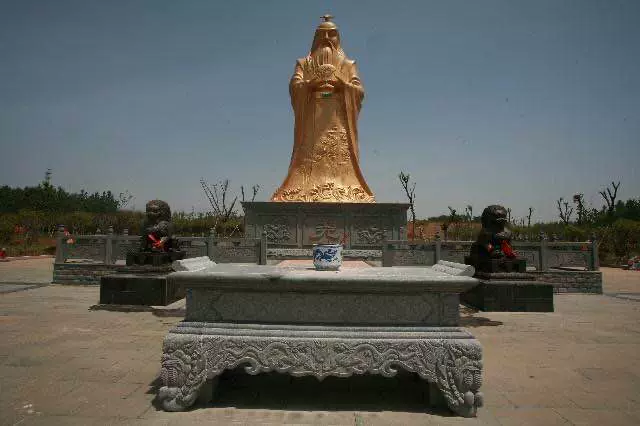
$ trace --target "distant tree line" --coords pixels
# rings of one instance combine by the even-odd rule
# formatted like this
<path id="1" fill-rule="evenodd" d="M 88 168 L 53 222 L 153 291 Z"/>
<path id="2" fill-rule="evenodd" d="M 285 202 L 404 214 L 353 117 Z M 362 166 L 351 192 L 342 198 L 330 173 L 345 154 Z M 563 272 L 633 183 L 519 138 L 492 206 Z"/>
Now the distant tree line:
<path id="1" fill-rule="evenodd" d="M 13 254 L 33 254 L 39 251 L 48 253 L 55 249 L 52 245 L 57 230 L 61 225 L 68 233 L 79 235 L 113 232 L 119 234 L 126 232 L 132 235 L 139 235 L 145 212 L 124 210 L 133 197 L 126 191 L 117 195 L 109 191 L 89 193 L 84 190 L 74 193 L 50 184 L 51 173 L 49 169 L 45 176 L 45 180 L 35 187 L 13 188 L 6 185 L 0 187 L 0 244 L 9 248 Z M 217 236 L 241 236 L 243 231 L 242 219 L 234 210 L 225 205 L 225 217 L 222 221 L 219 213 L 173 212 L 172 218 L 176 235 L 191 236 L 207 235 L 214 230 Z M 254 185 L 253 192 L 254 199 L 258 187 Z"/>
<path id="2" fill-rule="evenodd" d="M 71 193 L 60 187 L 54 187 L 46 181 L 37 186 L 21 188 L 12 188 L 5 185 L 0 187 L 0 213 L 17 213 L 22 210 L 32 210 L 46 212 L 70 212 L 109 213 L 115 212 L 127 203 L 129 196 L 122 192 L 118 198 L 110 191 L 89 193 L 83 190 L 77 193 Z"/>

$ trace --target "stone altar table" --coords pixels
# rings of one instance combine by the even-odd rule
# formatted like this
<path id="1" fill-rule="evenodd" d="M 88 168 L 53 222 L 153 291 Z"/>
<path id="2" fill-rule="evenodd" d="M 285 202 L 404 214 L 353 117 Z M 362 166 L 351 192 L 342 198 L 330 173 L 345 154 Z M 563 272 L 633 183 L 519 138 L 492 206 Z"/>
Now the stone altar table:
<path id="1" fill-rule="evenodd" d="M 167 278 L 172 284 L 187 289 L 186 319 L 169 332 L 164 341 L 161 374 L 164 384 L 157 397 L 166 411 L 181 411 L 193 404 L 206 381 L 214 379 L 225 370 L 244 365 L 249 374 L 273 371 L 299 376 L 312 375 L 321 380 L 327 376 L 348 377 L 354 374 L 379 374 L 386 377 L 394 376 L 400 368 L 416 373 L 430 384 L 430 399 L 436 400 L 440 393 L 449 407 L 461 416 L 472 417 L 482 404 L 482 350 L 480 344 L 470 333 L 459 327 L 459 295 L 478 284 L 475 278 L 452 275 L 427 268 L 349 268 L 338 271 L 316 271 L 310 268 L 227 264 L 213 266 L 203 271 L 171 273 Z"/>

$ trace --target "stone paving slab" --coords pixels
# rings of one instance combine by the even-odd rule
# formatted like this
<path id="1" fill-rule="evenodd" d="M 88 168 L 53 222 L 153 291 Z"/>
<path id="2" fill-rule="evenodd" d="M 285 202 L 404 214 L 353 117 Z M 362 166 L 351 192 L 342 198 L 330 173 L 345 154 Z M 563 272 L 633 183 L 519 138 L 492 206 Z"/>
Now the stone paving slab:
<path id="1" fill-rule="evenodd" d="M 54 259 L 49 257 L 38 258 L 15 260 L 0 263 L 0 283 L 28 283 L 33 284 L 38 283 L 42 284 L 51 283 L 53 276 L 53 267 Z"/>
<path id="2" fill-rule="evenodd" d="M 640 294 L 640 271 L 632 271 L 615 268 L 601 268 L 603 275 L 603 290 L 607 293 L 633 293 Z"/>
<path id="3" fill-rule="evenodd" d="M 17 291 L 27 290 L 41 286 L 43 284 L 37 284 L 17 283 L 0 283 L 0 293 L 9 293 Z"/>
<path id="4" fill-rule="evenodd" d="M 187 413 L 167 413 L 156 408 L 152 401 L 160 383 L 157 379 L 163 336 L 180 319 L 158 317 L 149 312 L 126 313 L 88 310 L 98 299 L 98 287 L 51 285 L 0 295 L 0 425 L 183 425 L 213 423 L 229 425 L 329 424 L 348 425 L 544 425 L 558 424 L 640 425 L 640 305 L 639 301 L 600 295 L 564 295 L 555 297 L 556 313 L 487 313 L 464 310 L 463 324 L 483 343 L 485 368 L 483 391 L 486 403 L 475 420 L 455 417 L 445 411 L 435 411 L 426 407 L 420 381 L 409 375 L 400 375 L 396 378 L 360 377 L 355 380 L 328 379 L 323 382 L 270 374 L 249 376 L 240 371 L 226 372 L 212 403 L 201 403 Z M 632 271 L 604 270 L 605 288 L 620 294 L 640 293 L 640 273 Z M 29 268 L 18 271 L 28 281 Z M 27 260 L 0 265 L 23 264 Z M 45 270 L 49 265 L 35 265 Z"/>

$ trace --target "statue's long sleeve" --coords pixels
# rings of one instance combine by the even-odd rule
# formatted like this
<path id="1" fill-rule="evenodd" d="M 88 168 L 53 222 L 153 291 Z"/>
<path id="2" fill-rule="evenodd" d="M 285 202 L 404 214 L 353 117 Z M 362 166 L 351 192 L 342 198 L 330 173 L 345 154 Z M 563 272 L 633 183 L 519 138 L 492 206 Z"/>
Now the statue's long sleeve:
<path id="1" fill-rule="evenodd" d="M 304 81 L 304 73 L 302 67 L 298 61 L 295 68 L 294 73 L 290 81 L 289 89 L 292 105 L 295 112 L 296 106 L 296 99 L 306 91 L 306 85 Z"/>
<path id="2" fill-rule="evenodd" d="M 359 113 L 361 108 L 362 102 L 364 98 L 364 88 L 362 84 L 358 74 L 356 65 L 354 60 L 352 64 L 351 76 L 348 83 L 348 89 L 353 90 L 353 97 L 356 102 L 356 107 Z"/>
<path id="3" fill-rule="evenodd" d="M 351 134 L 351 139 L 353 142 L 351 146 L 352 151 L 356 164 L 359 158 L 359 149 L 358 142 L 357 121 L 364 97 L 364 88 L 359 77 L 355 61 L 350 61 L 348 70 L 349 80 L 344 89 L 344 98 L 348 125 L 348 129 Z M 362 182 L 364 182 L 364 178 L 360 175 Z M 364 185 L 369 192 L 369 190 L 365 183 Z M 357 166 L 358 174 L 360 169 Z"/>
<path id="4" fill-rule="evenodd" d="M 296 153 L 302 140 L 304 109 L 307 100 L 308 90 L 307 83 L 305 83 L 303 68 L 298 60 L 295 68 L 294 73 L 290 81 L 289 88 L 291 102 L 294 113 L 294 118 L 295 122 L 294 127 L 294 143 L 291 157 L 290 166 L 293 164 Z"/>

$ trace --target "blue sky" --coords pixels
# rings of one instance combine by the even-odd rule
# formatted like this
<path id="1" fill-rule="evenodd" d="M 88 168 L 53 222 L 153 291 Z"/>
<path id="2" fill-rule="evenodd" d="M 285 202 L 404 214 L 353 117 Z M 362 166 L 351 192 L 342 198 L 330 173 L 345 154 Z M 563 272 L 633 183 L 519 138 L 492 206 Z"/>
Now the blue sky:
<path id="1" fill-rule="evenodd" d="M 367 95 L 359 121 L 361 164 L 364 176 L 379 202 L 405 201 L 396 174 L 405 170 L 416 182 L 416 209 L 420 218 L 445 213 L 449 205 L 461 211 L 470 203 L 478 213 L 488 204 L 502 203 L 522 218 L 533 205 L 533 221 L 556 219 L 555 200 L 581 191 L 596 208 L 603 204 L 598 192 L 612 180 L 621 181 L 620 199 L 640 197 L 639 149 L 640 137 L 640 1 L 493 0 L 461 1 L 189 1 L 0 0 L 0 185 L 27 186 L 41 181 L 47 168 L 53 168 L 53 183 L 69 190 L 130 190 L 138 210 L 151 198 L 166 199 L 175 210 L 203 211 L 209 207 L 198 181 L 202 177 L 211 182 L 228 177 L 234 189 L 260 183 L 259 200 L 267 200 L 286 176 L 293 140 L 293 119 L 287 87 L 296 59 L 307 54 L 320 15 L 329 12 L 335 15 L 346 54 L 357 60 Z"/>

